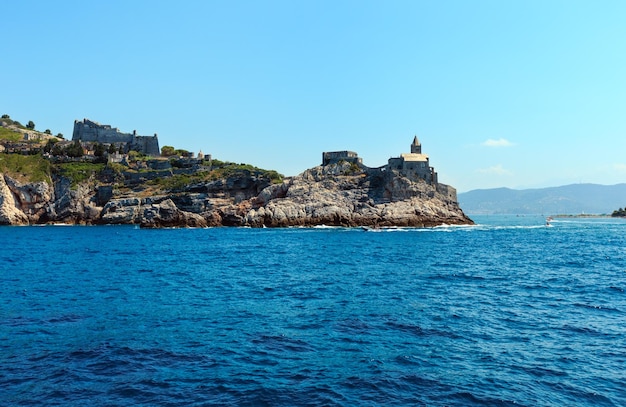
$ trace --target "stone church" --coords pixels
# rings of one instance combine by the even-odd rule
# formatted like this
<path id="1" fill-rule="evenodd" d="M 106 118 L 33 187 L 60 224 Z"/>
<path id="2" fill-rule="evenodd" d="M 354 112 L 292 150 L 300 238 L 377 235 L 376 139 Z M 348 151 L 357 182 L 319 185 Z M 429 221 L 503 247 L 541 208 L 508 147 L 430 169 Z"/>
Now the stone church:
<path id="1" fill-rule="evenodd" d="M 390 158 L 388 161 L 387 169 L 398 171 L 404 175 L 410 177 L 415 177 L 423 180 L 430 184 L 438 184 L 438 179 L 437 174 L 429 164 L 429 159 L 428 155 L 422 153 L 422 147 L 416 135 L 410 148 L 411 152 L 400 154 L 400 157 Z"/>
<path id="2" fill-rule="evenodd" d="M 415 180 L 420 179 L 432 185 L 438 185 L 438 177 L 433 167 L 430 166 L 428 155 L 422 153 L 422 147 L 416 135 L 410 147 L 410 153 L 403 153 L 398 157 L 390 158 L 387 165 L 379 168 L 382 170 L 391 170 L 396 171 L 407 177 Z M 323 152 L 322 161 L 322 165 L 327 165 L 343 161 L 360 164 L 362 164 L 362 160 L 355 151 L 335 151 L 333 152 Z"/>

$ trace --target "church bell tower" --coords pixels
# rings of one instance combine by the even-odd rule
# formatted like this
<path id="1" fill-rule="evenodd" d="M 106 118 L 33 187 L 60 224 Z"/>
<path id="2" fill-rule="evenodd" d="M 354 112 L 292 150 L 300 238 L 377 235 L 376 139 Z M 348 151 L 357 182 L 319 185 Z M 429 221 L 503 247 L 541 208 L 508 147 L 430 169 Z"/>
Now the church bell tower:
<path id="1" fill-rule="evenodd" d="M 412 144 L 411 145 L 411 153 L 417 154 L 421 154 L 421 145 L 417 137 L 418 136 L 415 136 Z"/>

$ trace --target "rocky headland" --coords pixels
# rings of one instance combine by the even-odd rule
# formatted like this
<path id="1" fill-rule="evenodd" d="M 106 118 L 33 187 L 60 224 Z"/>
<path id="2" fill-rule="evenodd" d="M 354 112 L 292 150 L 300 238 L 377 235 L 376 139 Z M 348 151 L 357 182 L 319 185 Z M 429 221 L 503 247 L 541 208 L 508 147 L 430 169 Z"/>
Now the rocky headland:
<path id="1" fill-rule="evenodd" d="M 52 173 L 48 181 L 22 182 L 6 174 L 0 174 L 0 224 L 17 225 L 63 223 L 68 224 L 135 224 L 148 228 L 171 227 L 205 227 L 226 226 L 271 227 L 311 226 L 430 227 L 445 224 L 473 224 L 457 204 L 455 188 L 442 184 L 432 184 L 408 177 L 387 168 L 371 168 L 344 161 L 309 169 L 299 175 L 277 182 L 265 174 L 244 169 L 220 178 L 200 179 L 192 177 L 185 183 L 179 183 L 175 186 L 156 188 L 154 183 L 143 178 L 132 180 L 133 188 L 118 189 L 115 185 L 115 173 L 105 169 L 95 176 L 74 184 L 65 175 Z"/>
<path id="2" fill-rule="evenodd" d="M 408 153 L 389 159 L 387 165 L 376 168 L 365 167 L 355 151 L 324 152 L 321 166 L 314 167 L 297 176 L 286 178 L 274 171 L 260 169 L 251 165 L 223 162 L 201 153 L 197 155 L 165 145 L 159 153 L 157 136 L 143 137 L 86 119 L 74 122 L 73 140 L 65 140 L 62 134 L 53 137 L 50 130 L 38 133 L 32 120 L 26 127 L 4 114 L 0 120 L 0 225 L 65 224 L 132 224 L 147 228 L 236 226 L 243 227 L 343 226 L 394 227 L 430 227 L 445 224 L 473 224 L 459 207 L 455 189 L 440 182 L 416 135 Z"/>

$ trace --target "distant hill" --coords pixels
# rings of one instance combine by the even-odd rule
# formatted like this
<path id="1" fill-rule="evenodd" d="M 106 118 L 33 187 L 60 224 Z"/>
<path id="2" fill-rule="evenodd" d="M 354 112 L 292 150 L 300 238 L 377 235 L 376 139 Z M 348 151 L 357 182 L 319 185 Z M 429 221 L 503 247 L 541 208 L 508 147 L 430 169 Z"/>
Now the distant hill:
<path id="1" fill-rule="evenodd" d="M 458 200 L 463 212 L 470 214 L 544 214 L 548 215 L 563 214 L 611 214 L 615 209 L 626 207 L 626 184 L 619 184 L 610 186 L 594 184 L 574 184 L 564 186 L 536 189 L 516 190 L 507 188 L 485 189 L 474 190 L 458 194 Z"/>

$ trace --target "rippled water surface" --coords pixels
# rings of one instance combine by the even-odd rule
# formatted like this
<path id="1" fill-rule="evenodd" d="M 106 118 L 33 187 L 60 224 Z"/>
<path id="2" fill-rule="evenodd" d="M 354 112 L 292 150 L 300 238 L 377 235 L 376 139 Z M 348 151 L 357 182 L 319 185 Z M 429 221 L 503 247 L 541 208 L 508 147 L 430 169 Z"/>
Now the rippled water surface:
<path id="1" fill-rule="evenodd" d="M 475 217 L 479 226 L 370 231 L 329 228 L 297 229 L 199 229 L 143 230 L 127 227 L 0 227 L 0 399 L 3 405 L 309 405 L 313 406 L 394 405 L 581 405 L 626 405 L 626 222 L 612 219 L 558 219 L 548 228 L 541 217 Z"/>

